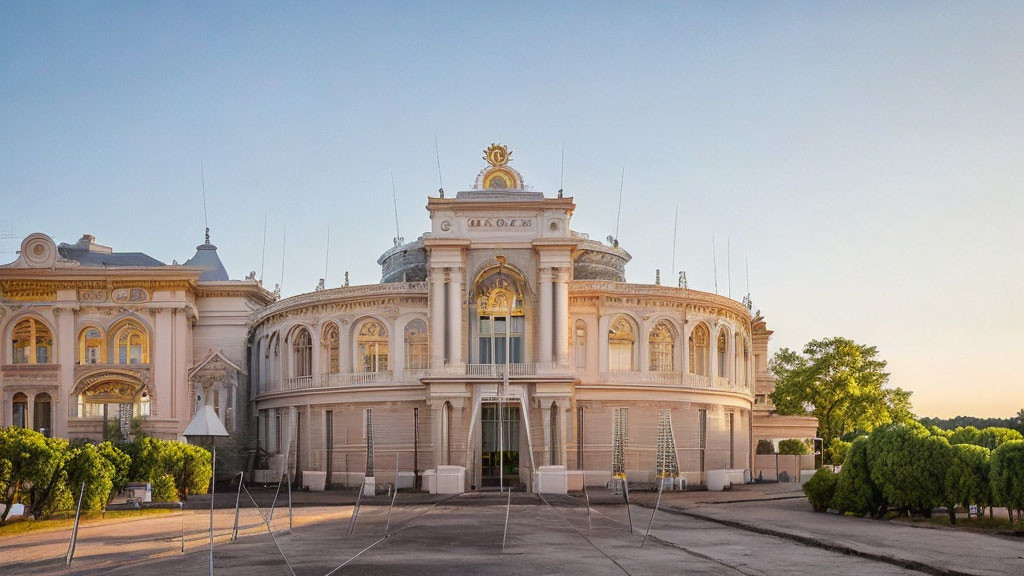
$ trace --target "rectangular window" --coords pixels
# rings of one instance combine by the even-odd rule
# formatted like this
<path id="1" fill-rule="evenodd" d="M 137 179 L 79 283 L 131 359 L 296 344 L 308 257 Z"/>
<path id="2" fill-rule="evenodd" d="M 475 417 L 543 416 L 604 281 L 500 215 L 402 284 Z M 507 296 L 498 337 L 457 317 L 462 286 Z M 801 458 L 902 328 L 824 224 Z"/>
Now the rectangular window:
<path id="1" fill-rule="evenodd" d="M 700 450 L 700 470 L 703 474 L 705 470 L 705 452 L 707 445 L 707 409 L 700 409 L 698 412 L 698 447 Z"/>
<path id="2" fill-rule="evenodd" d="M 729 413 L 729 468 L 735 468 L 735 434 L 734 436 L 735 428 L 735 413 Z"/>
<path id="3" fill-rule="evenodd" d="M 576 333 L 576 368 L 585 368 L 586 362 L 586 331 L 582 328 L 577 328 Z"/>

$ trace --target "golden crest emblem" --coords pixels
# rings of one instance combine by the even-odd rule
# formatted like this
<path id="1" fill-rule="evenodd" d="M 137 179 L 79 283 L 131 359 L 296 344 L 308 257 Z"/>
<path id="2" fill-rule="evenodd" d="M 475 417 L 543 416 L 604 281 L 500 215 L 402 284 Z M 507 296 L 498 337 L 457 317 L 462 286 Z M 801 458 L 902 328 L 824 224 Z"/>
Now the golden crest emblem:
<path id="1" fill-rule="evenodd" d="M 511 154 L 508 150 L 507 146 L 495 143 L 493 143 L 486 149 L 485 149 L 483 158 L 492 166 L 501 166 L 507 164 L 510 160 Z"/>

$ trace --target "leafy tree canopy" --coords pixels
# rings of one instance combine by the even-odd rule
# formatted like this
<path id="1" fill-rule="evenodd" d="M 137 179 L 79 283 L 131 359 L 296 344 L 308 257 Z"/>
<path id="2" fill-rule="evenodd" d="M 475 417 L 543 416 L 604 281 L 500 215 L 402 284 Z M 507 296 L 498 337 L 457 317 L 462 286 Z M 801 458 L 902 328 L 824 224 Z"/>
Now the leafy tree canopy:
<path id="1" fill-rule="evenodd" d="M 827 445 L 833 439 L 851 433 L 869 431 L 880 425 L 892 422 L 902 422 L 912 419 L 910 396 L 911 392 L 898 388 L 887 388 L 889 373 L 885 371 L 886 361 L 879 359 L 877 347 L 858 344 L 848 339 L 838 337 L 808 342 L 801 353 L 785 348 L 776 353 L 769 365 L 777 379 L 776 388 L 771 397 L 779 414 L 805 414 L 808 406 L 819 421 L 818 434 Z"/>

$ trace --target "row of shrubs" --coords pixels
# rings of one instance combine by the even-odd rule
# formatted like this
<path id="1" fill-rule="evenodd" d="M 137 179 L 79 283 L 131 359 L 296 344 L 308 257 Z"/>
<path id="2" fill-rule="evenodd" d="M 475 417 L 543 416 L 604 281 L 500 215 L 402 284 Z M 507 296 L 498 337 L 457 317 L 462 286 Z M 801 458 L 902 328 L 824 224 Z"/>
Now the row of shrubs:
<path id="1" fill-rule="evenodd" d="M 830 468 L 821 468 L 802 488 L 816 511 L 834 510 L 851 515 L 879 517 L 891 510 L 906 514 L 929 517 L 935 507 L 946 507 L 951 524 L 956 522 L 955 508 L 975 505 L 981 508 L 996 506 L 1006 507 L 1013 522 L 1015 512 L 1019 522 L 1024 504 L 1024 440 L 1019 432 L 1009 429 L 961 429 L 951 432 L 927 428 L 916 422 L 883 425 L 865 437 L 859 437 L 847 446 L 836 444 L 837 453 L 843 456 L 841 471 L 837 474 Z M 976 443 L 992 443 L 994 449 Z"/>
<path id="2" fill-rule="evenodd" d="M 773 454 L 777 453 L 783 455 L 802 455 L 811 453 L 811 448 L 805 441 L 798 439 L 787 439 L 779 441 L 778 453 L 776 452 L 774 444 L 771 440 L 760 439 L 756 447 L 756 454 Z"/>
<path id="3" fill-rule="evenodd" d="M 1008 441 L 1024 439 L 1024 435 L 1012 428 L 990 427 L 981 430 L 973 426 L 959 427 L 954 430 L 945 430 L 929 425 L 928 430 L 932 435 L 946 438 L 951 445 L 966 444 L 983 447 L 993 450 L 1002 444 Z M 853 442 L 844 441 L 839 438 L 833 438 L 828 445 L 826 452 L 826 462 L 836 465 L 842 465 Z"/>
<path id="4" fill-rule="evenodd" d="M 123 491 L 130 482 L 150 482 L 154 502 L 173 502 L 192 494 L 206 494 L 212 475 L 211 453 L 204 448 L 177 441 L 166 441 L 150 437 L 140 437 L 129 443 L 117 444 L 106 442 L 95 444 L 82 440 L 72 442 L 59 438 L 48 438 L 37 432 L 17 427 L 0 428 L 0 501 L 5 507 L 0 523 L 5 522 L 14 502 L 24 504 L 34 518 L 46 517 L 58 511 L 74 508 L 81 483 L 85 482 L 82 508 L 93 510 L 103 509 L 113 496 Z"/>

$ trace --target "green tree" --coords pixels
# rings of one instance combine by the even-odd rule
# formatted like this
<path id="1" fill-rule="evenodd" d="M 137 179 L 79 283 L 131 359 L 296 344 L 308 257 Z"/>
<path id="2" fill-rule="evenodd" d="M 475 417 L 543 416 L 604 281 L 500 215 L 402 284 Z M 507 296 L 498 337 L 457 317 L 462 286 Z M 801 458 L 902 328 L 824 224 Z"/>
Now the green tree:
<path id="1" fill-rule="evenodd" d="M 837 475 L 828 467 L 822 467 L 809 479 L 805 482 L 802 489 L 815 512 L 823 512 L 828 509 L 833 499 L 837 484 Z"/>
<path id="2" fill-rule="evenodd" d="M 798 439 L 787 439 L 779 441 L 779 454 L 788 455 L 800 455 L 809 454 L 811 451 L 806 442 Z"/>
<path id="3" fill-rule="evenodd" d="M 85 483 L 85 490 L 83 494 L 83 508 L 90 510 L 100 510 L 106 507 L 112 492 L 113 478 L 115 474 L 115 466 L 107 460 L 96 445 L 88 443 L 71 449 L 70 455 L 67 465 L 67 481 L 65 489 L 69 491 L 67 496 L 73 500 L 78 497 L 80 487 Z"/>
<path id="4" fill-rule="evenodd" d="M 131 458 L 123 451 L 116 446 L 109 442 L 103 442 L 97 446 L 100 455 L 112 465 L 114 470 L 111 479 L 111 488 L 110 497 L 120 493 L 126 488 L 129 481 L 129 475 L 131 467 Z"/>
<path id="5" fill-rule="evenodd" d="M 929 517 L 932 509 L 941 502 L 946 470 L 951 458 L 948 441 L 943 437 L 931 435 L 925 427 L 915 421 L 887 424 L 875 429 L 868 438 L 868 454 L 871 478 L 889 504 L 901 509 Z"/>
<path id="6" fill-rule="evenodd" d="M 987 448 L 966 444 L 955 444 L 950 447 L 951 453 L 951 462 L 946 474 L 944 486 L 944 503 L 947 507 L 951 525 L 956 523 L 955 506 L 959 505 L 967 509 L 970 505 L 988 506 L 990 502 L 991 487 L 989 478 L 990 452 Z"/>
<path id="7" fill-rule="evenodd" d="M 833 438 L 827 447 L 827 453 L 830 463 L 834 465 L 842 465 L 846 458 L 852 443 L 844 441 L 838 438 Z"/>
<path id="8" fill-rule="evenodd" d="M 863 516 L 867 514 L 878 516 L 884 508 L 884 502 L 881 492 L 871 479 L 867 448 L 868 444 L 868 438 L 863 436 L 855 439 L 852 443 L 839 475 L 833 499 L 832 506 L 841 512 Z"/>
<path id="9" fill-rule="evenodd" d="M 1022 520 L 1020 516 L 1020 510 L 1024 509 L 1024 441 L 1018 440 L 1012 440 L 1004 443 L 991 452 L 990 479 L 994 504 L 1006 507 L 1012 521 L 1014 509 L 1018 511 L 1018 520 Z"/>
<path id="10" fill-rule="evenodd" d="M 837 338 L 810 341 L 800 353 L 785 348 L 776 353 L 769 366 L 777 378 L 776 389 L 770 396 L 780 414 L 804 414 L 808 405 L 819 422 L 818 434 L 826 445 L 833 439 L 855 431 L 869 431 L 882 424 L 906 421 L 912 418 L 910 398 L 911 393 L 900 388 L 886 388 L 889 375 L 885 370 L 886 362 L 880 359 L 876 347 L 857 344 L 849 339 Z"/>

